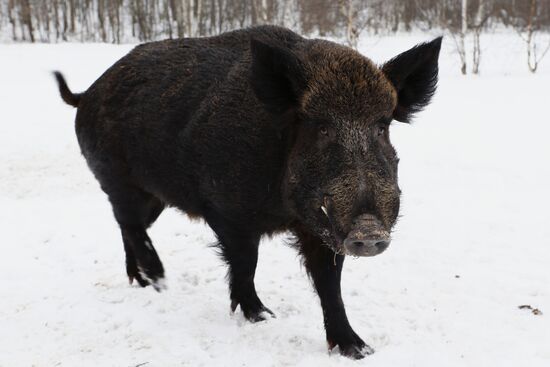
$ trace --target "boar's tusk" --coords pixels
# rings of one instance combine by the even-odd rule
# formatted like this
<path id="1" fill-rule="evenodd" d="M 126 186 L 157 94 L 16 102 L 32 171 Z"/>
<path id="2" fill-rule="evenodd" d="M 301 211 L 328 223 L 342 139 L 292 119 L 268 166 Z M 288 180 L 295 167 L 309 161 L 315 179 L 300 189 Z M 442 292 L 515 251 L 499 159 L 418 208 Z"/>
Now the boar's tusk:
<path id="1" fill-rule="evenodd" d="M 324 206 L 322 206 L 320 207 L 324 214 L 328 217 L 328 213 L 326 207 Z"/>

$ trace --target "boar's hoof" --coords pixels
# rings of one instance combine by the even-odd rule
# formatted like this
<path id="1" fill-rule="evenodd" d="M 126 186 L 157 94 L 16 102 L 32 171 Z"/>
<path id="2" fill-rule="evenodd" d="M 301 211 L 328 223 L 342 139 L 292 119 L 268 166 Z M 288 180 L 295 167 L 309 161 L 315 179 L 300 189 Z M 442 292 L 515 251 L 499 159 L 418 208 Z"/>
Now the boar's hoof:
<path id="1" fill-rule="evenodd" d="M 151 284 L 146 280 L 141 277 L 138 272 L 130 274 L 129 270 L 128 272 L 129 284 L 132 286 L 135 279 L 140 287 L 145 287 Z"/>
<path id="2" fill-rule="evenodd" d="M 355 360 L 362 359 L 367 355 L 374 354 L 374 350 L 370 347 L 371 346 L 365 345 L 362 347 L 355 345 L 353 345 L 343 349 L 341 347 L 340 349 L 340 353 L 345 356 Z"/>
<path id="3" fill-rule="evenodd" d="M 151 282 L 151 284 L 155 290 L 155 291 L 159 292 L 167 290 L 168 287 L 167 286 L 166 281 L 164 277 L 160 277 L 162 278 L 155 279 L 155 280 Z"/>
<path id="4" fill-rule="evenodd" d="M 257 303 L 258 304 L 251 305 L 233 300 L 231 303 L 231 311 L 234 312 L 239 304 L 245 318 L 249 321 L 253 323 L 264 321 L 270 318 L 276 318 L 275 314 L 268 308 L 264 306 L 261 302 Z"/>
<path id="5" fill-rule="evenodd" d="M 364 358 L 366 355 L 370 355 L 374 353 L 374 349 L 369 346 L 363 342 L 359 336 L 353 332 L 352 339 L 354 340 L 350 342 L 343 342 L 337 343 L 330 339 L 327 340 L 329 347 L 330 352 L 337 346 L 340 353 L 342 355 L 356 360 Z"/>
<path id="6" fill-rule="evenodd" d="M 146 287 L 151 284 L 150 283 L 146 278 L 142 276 L 140 272 L 136 263 L 135 259 L 131 258 L 133 259 L 128 259 L 127 262 L 126 269 L 129 280 L 129 284 L 132 285 L 134 281 L 135 280 L 136 280 L 140 287 Z"/>
<path id="7" fill-rule="evenodd" d="M 150 285 L 158 292 L 160 292 L 167 289 L 166 283 L 164 278 L 163 271 L 159 274 L 154 274 L 150 271 L 146 271 L 138 266 L 134 269 L 133 267 L 127 267 L 127 272 L 129 280 L 130 285 L 132 285 L 134 280 L 142 287 L 146 287 Z"/>
<path id="8" fill-rule="evenodd" d="M 158 292 L 160 292 L 167 289 L 165 280 L 163 267 L 160 260 L 146 264 L 149 266 L 143 267 L 138 264 L 138 273 L 142 279 L 148 282 L 148 284 L 152 285 L 154 289 Z"/>
<path id="9" fill-rule="evenodd" d="M 164 269 L 161 261 L 156 252 L 149 242 L 149 247 L 137 253 L 133 252 L 126 252 L 126 269 L 130 285 L 131 285 L 135 279 L 141 287 L 146 287 L 151 284 L 157 292 L 167 289 L 164 277 Z"/>
<path id="10" fill-rule="evenodd" d="M 255 311 L 251 312 L 243 312 L 245 316 L 250 322 L 254 323 L 267 320 L 269 318 L 274 318 L 276 317 L 274 313 L 266 307 L 262 307 L 262 308 L 259 312 Z"/>

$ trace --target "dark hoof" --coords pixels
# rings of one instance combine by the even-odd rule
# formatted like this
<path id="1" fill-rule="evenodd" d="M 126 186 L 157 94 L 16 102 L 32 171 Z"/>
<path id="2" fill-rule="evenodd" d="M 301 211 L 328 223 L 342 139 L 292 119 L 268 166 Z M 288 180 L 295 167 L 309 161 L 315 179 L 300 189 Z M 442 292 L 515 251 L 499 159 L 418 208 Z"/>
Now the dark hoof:
<path id="1" fill-rule="evenodd" d="M 267 307 L 263 306 L 262 306 L 260 310 L 248 311 L 243 311 L 243 313 L 246 319 L 253 323 L 264 321 L 265 321 L 269 318 L 276 318 L 275 314 L 269 309 Z"/>
<path id="2" fill-rule="evenodd" d="M 356 360 L 363 359 L 365 356 L 370 355 L 374 353 L 374 351 L 370 346 L 366 345 L 361 346 L 359 345 L 348 345 L 350 346 L 343 347 L 339 347 L 340 354 L 349 358 Z"/>
<path id="3" fill-rule="evenodd" d="M 145 287 L 151 284 L 147 281 L 148 280 L 143 279 L 139 273 L 139 272 L 135 271 L 137 272 L 130 274 L 129 270 L 128 272 L 129 284 L 132 286 L 135 279 L 140 287 Z"/>
<path id="4" fill-rule="evenodd" d="M 370 355 L 374 353 L 374 349 L 367 345 L 356 333 L 352 331 L 348 336 L 344 338 L 340 338 L 340 342 L 336 342 L 336 338 L 333 339 L 329 338 L 327 340 L 330 352 L 337 346 L 340 354 L 349 358 L 357 360 L 363 358 L 367 355 Z"/>
<path id="5" fill-rule="evenodd" d="M 243 313 L 244 317 L 249 321 L 253 323 L 264 321 L 270 318 L 276 318 L 275 314 L 271 310 L 266 307 L 260 302 L 253 305 L 247 305 L 243 307 L 243 303 L 240 303 L 234 299 L 231 303 L 231 311 L 234 312 L 239 304 Z"/>
<path id="6" fill-rule="evenodd" d="M 147 283 L 148 284 L 152 285 L 154 289 L 158 292 L 160 292 L 167 289 L 166 283 L 163 274 L 156 274 L 148 271 L 144 269 L 140 268 L 139 273 L 142 279 L 144 279 Z"/>
<path id="7" fill-rule="evenodd" d="M 126 265 L 126 269 L 129 280 L 130 285 L 132 285 L 135 279 L 139 285 L 139 286 L 144 287 L 150 285 L 149 281 L 142 277 L 138 269 L 135 259 L 132 256 L 131 259 L 127 253 Z"/>
<path id="8" fill-rule="evenodd" d="M 143 267 L 134 263 L 127 263 L 127 272 L 129 279 L 130 284 L 132 284 L 135 279 L 141 287 L 146 287 L 152 285 L 154 289 L 158 292 L 168 289 L 167 288 L 165 283 L 164 272 L 162 265 L 158 259 L 158 262 L 150 264 L 150 267 Z"/>

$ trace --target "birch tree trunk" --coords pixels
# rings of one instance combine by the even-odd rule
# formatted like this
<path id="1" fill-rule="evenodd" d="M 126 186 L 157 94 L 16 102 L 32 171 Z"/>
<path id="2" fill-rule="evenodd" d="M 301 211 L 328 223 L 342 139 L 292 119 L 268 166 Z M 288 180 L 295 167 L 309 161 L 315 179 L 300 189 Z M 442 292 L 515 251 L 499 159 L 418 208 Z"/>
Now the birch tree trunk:
<path id="1" fill-rule="evenodd" d="M 21 0 L 20 7 L 22 25 L 23 23 L 27 29 L 29 35 L 30 41 L 34 43 L 35 41 L 34 33 L 34 29 L 32 19 L 32 14 L 30 5 L 29 0 Z"/>
<path id="2" fill-rule="evenodd" d="M 476 21 L 475 25 L 473 29 L 473 45 L 472 74 L 479 74 L 479 68 L 481 57 L 480 35 L 483 28 L 485 22 L 484 18 L 485 14 L 485 0 L 479 0 L 478 8 L 476 15 Z"/>
<path id="3" fill-rule="evenodd" d="M 458 47 L 458 51 L 461 59 L 461 71 L 464 76 L 467 72 L 466 52 L 465 43 L 465 39 L 468 27 L 467 20 L 467 0 L 462 0 L 461 11 L 461 31 L 459 35 Z"/>
<path id="4" fill-rule="evenodd" d="M 105 27 L 105 17 L 104 0 L 98 0 L 97 5 L 97 13 L 99 24 L 99 28 L 101 39 L 105 43 L 107 39 L 107 35 Z"/>
<path id="5" fill-rule="evenodd" d="M 357 47 L 357 39 L 354 27 L 355 19 L 354 3 L 352 2 L 355 0 L 343 0 L 340 4 L 340 9 L 346 20 L 346 42 L 350 47 L 355 48 Z"/>
<path id="6" fill-rule="evenodd" d="M 15 8 L 14 0 L 8 0 L 8 5 L 7 14 L 10 25 L 11 23 L 12 29 L 12 38 L 14 41 L 17 40 L 17 33 L 16 28 L 17 26 L 14 14 L 14 6 Z"/>
<path id="7" fill-rule="evenodd" d="M 539 62 L 542 60 L 550 48 L 550 41 L 546 48 L 540 56 L 541 57 L 537 57 L 537 45 L 534 38 L 535 29 L 535 25 L 537 13 L 537 0 L 531 0 L 530 8 L 527 27 L 527 34 L 526 38 L 527 50 L 527 60 L 529 71 L 534 74 L 537 71 Z"/>

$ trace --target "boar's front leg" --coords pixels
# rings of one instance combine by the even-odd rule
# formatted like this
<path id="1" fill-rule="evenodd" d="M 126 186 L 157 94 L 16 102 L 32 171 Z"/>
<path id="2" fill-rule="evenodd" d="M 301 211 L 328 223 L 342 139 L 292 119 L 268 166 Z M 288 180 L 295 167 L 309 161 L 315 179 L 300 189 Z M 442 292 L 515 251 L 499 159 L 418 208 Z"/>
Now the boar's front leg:
<path id="1" fill-rule="evenodd" d="M 217 236 L 222 255 L 229 267 L 228 272 L 228 276 L 231 304 L 231 311 L 234 312 L 239 305 L 246 319 L 252 322 L 256 322 L 265 320 L 267 315 L 274 317 L 273 312 L 263 305 L 256 292 L 254 283 L 254 279 L 258 256 L 258 250 L 260 238 L 260 234 L 254 234 L 228 221 L 215 213 L 211 212 L 206 216 L 206 220 Z"/>
<path id="2" fill-rule="evenodd" d="M 300 251 L 304 258 L 305 266 L 313 282 L 320 299 L 324 318 L 324 323 L 329 350 L 331 350 L 338 345 L 341 354 L 354 359 L 362 359 L 366 354 L 371 354 L 375 351 L 363 342 L 363 341 L 354 331 L 351 327 L 348 321 L 341 295 L 341 275 L 344 259 L 344 255 L 337 255 L 319 239 L 313 236 L 306 234 L 298 234 L 298 238 L 300 243 Z"/>

